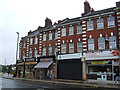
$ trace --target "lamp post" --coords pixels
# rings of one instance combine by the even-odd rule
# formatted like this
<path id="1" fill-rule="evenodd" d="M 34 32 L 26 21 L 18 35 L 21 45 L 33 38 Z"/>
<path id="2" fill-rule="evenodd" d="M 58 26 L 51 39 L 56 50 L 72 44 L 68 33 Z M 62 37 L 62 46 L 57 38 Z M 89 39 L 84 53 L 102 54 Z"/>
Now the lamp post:
<path id="1" fill-rule="evenodd" d="M 16 76 L 17 74 L 17 60 L 18 54 L 18 50 L 19 38 L 19 32 L 15 32 L 17 33 L 17 41 L 16 54 Z"/>

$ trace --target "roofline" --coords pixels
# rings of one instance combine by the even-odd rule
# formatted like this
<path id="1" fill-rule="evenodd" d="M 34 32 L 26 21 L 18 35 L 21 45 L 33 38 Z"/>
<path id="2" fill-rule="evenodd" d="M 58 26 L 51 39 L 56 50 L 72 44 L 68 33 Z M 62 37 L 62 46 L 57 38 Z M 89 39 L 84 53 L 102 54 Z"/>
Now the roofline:
<path id="1" fill-rule="evenodd" d="M 90 18 L 102 16 L 111 14 L 115 14 L 115 12 L 113 11 L 111 12 L 105 13 L 94 15 L 91 16 L 87 16 L 79 18 L 81 20 Z"/>

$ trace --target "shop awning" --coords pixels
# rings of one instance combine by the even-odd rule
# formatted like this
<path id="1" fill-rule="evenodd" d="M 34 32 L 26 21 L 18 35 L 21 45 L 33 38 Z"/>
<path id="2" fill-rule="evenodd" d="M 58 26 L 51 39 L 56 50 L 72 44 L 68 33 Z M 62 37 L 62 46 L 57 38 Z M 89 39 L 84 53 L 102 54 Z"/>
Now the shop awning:
<path id="1" fill-rule="evenodd" d="M 54 62 L 52 61 L 48 62 L 40 62 L 33 68 L 47 68 Z"/>

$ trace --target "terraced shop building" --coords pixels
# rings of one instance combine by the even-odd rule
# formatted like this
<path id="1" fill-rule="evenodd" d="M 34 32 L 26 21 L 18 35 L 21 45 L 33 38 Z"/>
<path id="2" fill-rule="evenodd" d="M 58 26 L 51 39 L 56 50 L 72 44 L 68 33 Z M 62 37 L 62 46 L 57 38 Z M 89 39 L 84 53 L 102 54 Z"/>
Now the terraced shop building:
<path id="1" fill-rule="evenodd" d="M 85 2 L 84 3 L 84 12 L 81 17 L 72 18 L 72 19 L 67 18 L 63 20 L 59 20 L 57 23 L 53 24 L 52 25 L 52 21 L 48 18 L 46 18 L 44 27 L 38 27 L 38 29 L 37 30 L 28 32 L 28 35 L 22 38 L 20 42 L 20 60 L 22 61 L 17 63 L 18 68 L 17 69 L 21 71 L 25 77 L 29 76 L 29 78 L 35 78 L 44 79 L 48 78 L 53 79 L 55 78 L 62 79 L 93 80 L 98 80 L 113 81 L 115 76 L 115 68 L 119 69 L 120 61 L 119 53 L 120 41 L 120 2 L 116 2 L 116 7 L 109 8 L 97 11 L 94 11 L 90 6 L 89 2 L 87 1 Z"/>

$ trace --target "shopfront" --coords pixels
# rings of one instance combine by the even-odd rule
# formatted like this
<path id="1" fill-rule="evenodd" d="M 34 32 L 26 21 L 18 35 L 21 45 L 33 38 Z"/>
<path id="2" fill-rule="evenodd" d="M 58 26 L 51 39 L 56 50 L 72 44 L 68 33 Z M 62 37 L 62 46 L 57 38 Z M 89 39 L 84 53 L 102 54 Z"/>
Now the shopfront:
<path id="1" fill-rule="evenodd" d="M 76 53 L 74 54 L 68 54 L 62 55 L 58 55 L 58 59 L 57 72 L 57 77 L 58 79 L 62 79 L 77 80 L 82 80 L 82 63 L 81 58 L 82 54 L 80 53 Z"/>
<path id="2" fill-rule="evenodd" d="M 35 78 L 38 79 L 54 79 L 55 77 L 55 56 L 45 56 L 47 57 L 43 56 L 45 57 L 38 57 L 38 64 L 34 67 L 35 71 Z"/>
<path id="3" fill-rule="evenodd" d="M 119 55 L 117 50 L 114 50 L 110 51 L 106 51 L 98 52 L 100 51 L 96 52 L 87 52 L 86 55 L 86 60 L 87 72 L 87 76 L 88 80 L 95 80 L 110 81 L 114 81 L 115 79 L 115 69 L 118 68 L 119 68 Z"/>
<path id="4" fill-rule="evenodd" d="M 17 71 L 17 75 L 15 76 L 19 77 L 23 77 L 24 65 L 24 61 L 22 60 L 17 60 L 17 69 L 16 67 Z"/>
<path id="5" fill-rule="evenodd" d="M 25 58 L 25 68 L 24 66 L 25 70 L 25 78 L 35 78 L 35 72 L 34 67 L 37 63 L 36 58 Z"/>

